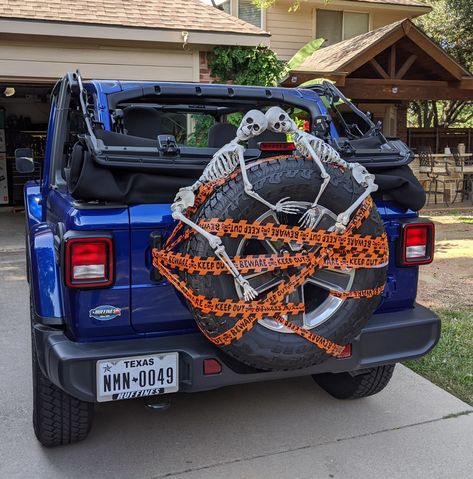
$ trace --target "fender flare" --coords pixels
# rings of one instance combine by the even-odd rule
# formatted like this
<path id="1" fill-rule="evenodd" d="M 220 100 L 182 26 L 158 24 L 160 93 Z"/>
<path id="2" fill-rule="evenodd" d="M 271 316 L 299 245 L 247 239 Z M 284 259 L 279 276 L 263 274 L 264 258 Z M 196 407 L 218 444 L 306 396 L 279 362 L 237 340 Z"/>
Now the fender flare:
<path id="1" fill-rule="evenodd" d="M 59 326 L 63 325 L 63 314 L 61 288 L 61 277 L 59 265 L 55 249 L 55 241 L 54 228 L 51 224 L 40 223 L 31 228 L 28 240 L 29 268 L 30 287 L 33 310 L 35 322 L 50 326 Z"/>

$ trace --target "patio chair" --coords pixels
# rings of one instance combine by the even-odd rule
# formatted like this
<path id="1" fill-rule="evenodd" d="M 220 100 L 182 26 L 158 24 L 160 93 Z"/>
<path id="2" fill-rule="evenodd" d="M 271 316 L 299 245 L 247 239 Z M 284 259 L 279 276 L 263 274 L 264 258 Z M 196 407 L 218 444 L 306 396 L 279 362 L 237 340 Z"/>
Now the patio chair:
<path id="1" fill-rule="evenodd" d="M 464 170 L 464 166 L 466 163 L 465 159 L 459 154 L 458 148 L 452 146 L 451 151 L 454 161 L 455 167 L 460 169 L 460 178 L 456 180 L 455 195 L 451 204 L 455 203 L 455 202 L 459 194 L 462 196 L 460 200 L 462 203 L 465 199 L 468 199 L 473 189 L 473 180 L 471 175 L 465 175 Z"/>
<path id="2" fill-rule="evenodd" d="M 430 149 L 422 150 L 418 151 L 420 167 L 426 172 L 428 179 L 423 181 L 422 180 L 422 185 L 427 195 L 427 204 L 430 204 L 430 196 L 434 194 L 434 203 L 437 204 L 437 195 L 443 195 L 443 201 L 448 208 L 449 205 L 447 201 L 445 193 L 446 189 L 446 181 L 439 179 L 440 174 L 441 173 L 435 170 L 436 165 L 435 160 Z M 438 191 L 439 184 L 443 185 L 443 192 Z"/>

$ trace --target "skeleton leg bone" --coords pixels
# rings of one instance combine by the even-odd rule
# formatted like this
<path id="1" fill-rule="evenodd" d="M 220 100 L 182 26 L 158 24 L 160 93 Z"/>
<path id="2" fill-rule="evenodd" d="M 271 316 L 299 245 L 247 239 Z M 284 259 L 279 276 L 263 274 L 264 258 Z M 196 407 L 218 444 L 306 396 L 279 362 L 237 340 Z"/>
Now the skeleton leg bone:
<path id="1" fill-rule="evenodd" d="M 323 180 L 318 193 L 312 205 L 302 216 L 299 221 L 302 227 L 307 228 L 314 228 L 318 222 L 319 214 L 317 207 L 319 200 L 330 181 L 330 176 L 327 172 L 322 162 L 312 147 L 309 141 L 303 136 L 299 141 L 303 144 L 304 149 L 308 152 L 319 169 L 321 173 L 322 180 Z"/>
<path id="2" fill-rule="evenodd" d="M 286 201 L 290 198 L 287 197 L 280 200 L 275 204 L 270 203 L 253 190 L 253 186 L 248 177 L 244 157 L 240 152 L 239 157 L 240 168 L 244 186 L 244 190 L 247 195 L 260 202 L 275 212 L 279 212 L 289 214 L 295 214 L 299 213 L 306 208 L 301 202 L 295 201 Z"/>

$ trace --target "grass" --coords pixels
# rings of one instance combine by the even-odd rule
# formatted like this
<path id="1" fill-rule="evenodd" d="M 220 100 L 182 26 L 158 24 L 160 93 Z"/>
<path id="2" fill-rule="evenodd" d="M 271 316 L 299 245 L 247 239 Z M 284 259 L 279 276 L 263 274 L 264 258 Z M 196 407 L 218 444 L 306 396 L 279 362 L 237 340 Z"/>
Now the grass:
<path id="1" fill-rule="evenodd" d="M 427 355 L 419 359 L 405 362 L 408 367 L 469 404 L 473 406 L 473 310 L 440 309 L 435 312 L 442 318 L 442 334 L 438 345 Z"/>
<path id="2" fill-rule="evenodd" d="M 469 224 L 473 224 L 473 217 L 471 216 L 461 216 L 458 218 L 461 222 Z"/>

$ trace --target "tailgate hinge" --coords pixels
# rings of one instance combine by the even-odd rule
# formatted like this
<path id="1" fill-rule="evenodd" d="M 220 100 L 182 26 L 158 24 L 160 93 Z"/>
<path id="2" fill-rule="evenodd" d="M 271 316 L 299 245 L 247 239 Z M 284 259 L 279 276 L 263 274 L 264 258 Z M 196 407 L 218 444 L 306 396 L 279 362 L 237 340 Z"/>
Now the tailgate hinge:
<path id="1" fill-rule="evenodd" d="M 163 237 L 161 232 L 153 231 L 155 232 L 151 232 L 149 240 L 150 243 L 151 253 L 154 248 L 161 250 L 163 246 Z M 157 282 L 164 280 L 162 275 L 151 263 L 150 280 Z"/>

